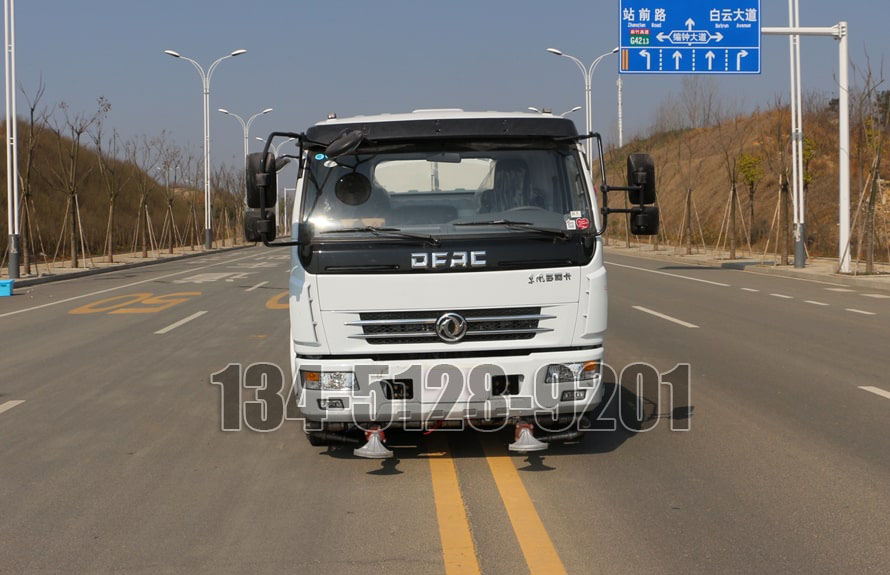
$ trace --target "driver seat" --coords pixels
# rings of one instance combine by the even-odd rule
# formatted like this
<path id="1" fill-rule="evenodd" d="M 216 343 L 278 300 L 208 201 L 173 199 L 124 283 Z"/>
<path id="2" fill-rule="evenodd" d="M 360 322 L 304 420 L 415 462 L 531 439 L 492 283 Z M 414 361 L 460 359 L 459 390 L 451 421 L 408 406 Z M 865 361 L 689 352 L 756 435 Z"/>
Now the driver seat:
<path id="1" fill-rule="evenodd" d="M 495 167 L 493 189 L 481 192 L 479 198 L 479 213 L 499 212 L 512 208 L 530 204 L 530 181 L 528 165 L 525 160 L 513 158 L 499 160 Z"/>

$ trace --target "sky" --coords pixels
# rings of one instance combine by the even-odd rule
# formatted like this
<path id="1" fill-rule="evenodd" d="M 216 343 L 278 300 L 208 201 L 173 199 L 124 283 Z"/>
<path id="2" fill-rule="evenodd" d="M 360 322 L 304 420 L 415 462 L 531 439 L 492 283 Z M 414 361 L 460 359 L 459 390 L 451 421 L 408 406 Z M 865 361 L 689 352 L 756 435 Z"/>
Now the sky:
<path id="1" fill-rule="evenodd" d="M 570 61 L 545 52 L 553 46 L 588 63 L 618 45 L 619 0 L 560 1 L 490 0 L 406 1 L 196 0 L 18 0 L 15 5 L 17 83 L 32 94 L 41 78 L 46 86 L 44 104 L 67 103 L 72 111 L 95 112 L 97 97 L 105 96 L 113 106 L 106 123 L 126 138 L 167 132 L 173 141 L 200 154 L 202 139 L 202 90 L 198 73 L 188 62 L 162 54 L 168 48 L 198 61 L 204 66 L 238 48 L 249 52 L 221 62 L 211 81 L 211 156 L 213 165 L 243 162 L 243 132 L 238 122 L 215 111 L 221 106 L 245 118 L 270 106 L 274 111 L 255 120 L 250 133 L 250 151 L 259 151 L 262 144 L 254 139 L 275 130 L 303 131 L 332 112 L 340 117 L 428 108 L 512 111 L 548 107 L 558 114 L 585 103 L 582 72 Z M 800 0 L 802 26 L 831 26 L 841 20 L 849 21 L 851 61 L 861 68 L 867 53 L 876 72 L 890 51 L 888 0 Z M 788 102 L 789 82 L 788 38 L 784 36 L 763 36 L 762 75 L 717 78 L 719 96 L 733 108 L 746 111 L 769 105 L 778 95 Z M 682 90 L 681 77 L 624 75 L 624 140 L 646 131 L 663 99 Z M 837 43 L 829 37 L 802 38 L 803 91 L 836 93 Z M 593 76 L 593 127 L 607 136 L 617 134 L 617 81 L 619 58 L 614 55 L 604 59 Z M 788 26 L 786 0 L 762 0 L 762 26 Z M 584 112 L 569 114 L 583 132 Z M 26 113 L 24 98 L 18 96 L 18 113 Z M 687 0 L 705 5 L 710 0 Z"/>

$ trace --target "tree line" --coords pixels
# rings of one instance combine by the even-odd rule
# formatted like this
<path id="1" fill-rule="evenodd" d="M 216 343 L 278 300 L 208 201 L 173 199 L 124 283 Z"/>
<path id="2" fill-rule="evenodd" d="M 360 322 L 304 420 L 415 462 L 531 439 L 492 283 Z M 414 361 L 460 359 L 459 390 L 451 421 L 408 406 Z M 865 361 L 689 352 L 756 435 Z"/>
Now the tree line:
<path id="1" fill-rule="evenodd" d="M 782 263 L 787 265 L 792 247 L 791 230 L 791 144 L 789 107 L 778 96 L 767 106 L 745 115 L 719 96 L 715 80 L 709 78 L 686 77 L 681 95 L 665 97 L 647 134 L 626 145 L 624 150 L 609 150 L 607 160 L 614 172 L 621 173 L 624 154 L 642 150 L 653 153 L 657 168 L 656 176 L 662 219 L 661 233 L 652 242 L 673 244 L 692 254 L 693 248 L 717 248 L 733 260 L 740 249 L 756 255 L 771 253 Z M 890 135 L 890 91 L 883 86 L 883 77 L 869 66 L 855 71 L 856 84 L 851 91 L 851 242 L 847 248 L 854 261 L 863 262 L 865 273 L 875 272 L 875 261 L 890 261 L 890 193 L 886 192 L 882 176 L 887 170 L 882 147 Z M 809 256 L 838 256 L 838 132 L 837 99 L 811 93 L 804 98 L 803 181 L 805 197 L 806 245 Z M 624 218 L 610 219 L 608 236 L 631 243 Z"/>
<path id="2" fill-rule="evenodd" d="M 20 91 L 27 106 L 26 116 L 18 118 L 18 138 L 21 251 L 22 274 L 31 275 L 33 266 L 49 265 L 67 259 L 72 267 L 89 266 L 99 260 L 113 263 L 116 253 L 136 252 L 147 258 L 151 251 L 173 253 L 175 247 L 199 246 L 203 244 L 204 178 L 203 155 L 198 151 L 176 145 L 167 132 L 123 138 L 111 124 L 112 103 L 104 97 L 97 98 L 95 110 L 76 112 L 64 101 L 50 105 L 44 104 L 45 86 L 42 80 L 33 92 Z M 211 170 L 211 185 L 214 239 L 217 244 L 238 241 L 243 213 L 242 166 L 220 165 Z M 4 265 L 8 256 L 7 235 L 3 233 L 0 239 Z M 7 204 L 3 201 L 0 214 L 5 222 L 7 217 Z"/>

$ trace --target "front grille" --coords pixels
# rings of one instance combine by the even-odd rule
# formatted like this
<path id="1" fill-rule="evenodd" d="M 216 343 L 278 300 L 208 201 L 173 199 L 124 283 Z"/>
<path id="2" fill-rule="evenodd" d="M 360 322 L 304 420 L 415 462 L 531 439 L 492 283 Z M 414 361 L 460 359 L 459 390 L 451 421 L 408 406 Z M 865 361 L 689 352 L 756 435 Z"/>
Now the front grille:
<path id="1" fill-rule="evenodd" d="M 466 334 L 460 341 L 483 341 L 526 340 L 534 338 L 537 333 L 553 331 L 552 329 L 539 327 L 540 320 L 552 319 L 556 316 L 542 315 L 540 307 L 524 307 L 520 308 L 509 308 L 457 310 L 375 312 L 359 313 L 359 321 L 349 322 L 345 325 L 361 327 L 363 332 L 349 337 L 363 339 L 373 345 L 441 342 L 435 330 L 436 321 L 445 313 L 457 313 L 466 319 L 468 327 Z"/>

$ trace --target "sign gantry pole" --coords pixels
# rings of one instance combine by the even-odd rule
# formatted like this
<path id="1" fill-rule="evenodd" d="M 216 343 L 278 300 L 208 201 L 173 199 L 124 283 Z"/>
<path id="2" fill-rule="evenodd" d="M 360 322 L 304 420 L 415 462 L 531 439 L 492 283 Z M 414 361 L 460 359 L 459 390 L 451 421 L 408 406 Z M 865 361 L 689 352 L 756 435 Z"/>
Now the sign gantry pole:
<path id="1" fill-rule="evenodd" d="M 839 228 L 838 269 L 839 273 L 850 273 L 850 156 L 849 133 L 849 84 L 848 27 L 847 22 L 843 21 L 831 27 L 764 27 L 761 32 L 768 35 L 819 36 L 829 36 L 839 40 L 838 102 L 839 128 Z M 798 157 L 792 159 L 793 165 L 799 169 L 802 164 L 802 142 L 800 142 Z M 801 222 L 804 200 L 801 195 L 795 216 L 798 222 Z M 793 91 L 792 96 L 796 96 L 795 110 L 799 111 L 801 104 L 800 89 Z"/>

